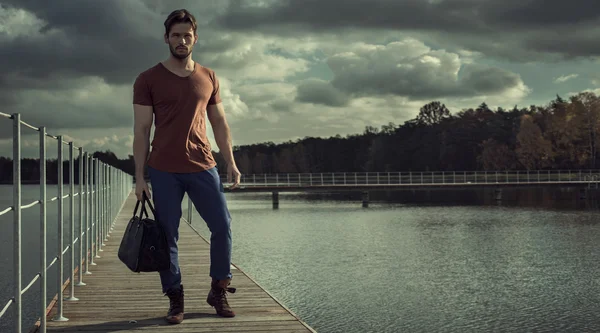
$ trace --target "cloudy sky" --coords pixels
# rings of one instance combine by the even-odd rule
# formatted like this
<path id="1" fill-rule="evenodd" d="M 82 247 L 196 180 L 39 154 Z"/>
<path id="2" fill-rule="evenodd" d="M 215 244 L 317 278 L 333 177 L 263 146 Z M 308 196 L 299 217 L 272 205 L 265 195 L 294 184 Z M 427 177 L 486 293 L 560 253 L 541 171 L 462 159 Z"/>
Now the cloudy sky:
<path id="1" fill-rule="evenodd" d="M 132 84 L 138 73 L 167 58 L 169 49 L 163 40 L 163 21 L 172 10 L 185 7 L 197 17 L 199 40 L 192 57 L 199 63 L 215 70 L 221 81 L 222 95 L 236 145 L 270 141 L 279 142 L 309 136 L 329 136 L 362 132 L 366 125 L 380 126 L 389 122 L 400 124 L 415 117 L 420 107 L 433 100 L 442 101 L 454 112 L 483 103 L 509 108 L 515 105 L 545 104 L 556 96 L 600 88 L 599 60 L 600 46 L 600 1 L 594 0 L 233 0 L 0 0 L 0 111 L 6 113 L 20 112 L 24 120 L 36 126 L 46 125 L 51 134 L 62 134 L 87 150 L 112 150 L 122 159 L 132 152 Z M 10 121 L 0 119 L 0 155 L 10 156 Z M 37 138 L 32 131 L 24 128 L 24 155 L 31 156 L 37 151 Z"/>

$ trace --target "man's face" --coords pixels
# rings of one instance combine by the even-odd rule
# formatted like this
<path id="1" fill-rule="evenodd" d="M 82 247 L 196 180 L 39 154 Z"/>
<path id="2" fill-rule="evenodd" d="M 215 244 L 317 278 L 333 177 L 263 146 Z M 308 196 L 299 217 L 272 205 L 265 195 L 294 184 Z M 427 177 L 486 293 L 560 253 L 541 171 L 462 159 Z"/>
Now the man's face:
<path id="1" fill-rule="evenodd" d="M 180 59 L 184 59 L 189 56 L 193 49 L 193 45 L 197 42 L 197 36 L 195 36 L 192 26 L 188 23 L 180 23 L 172 26 L 169 35 L 164 41 L 169 44 L 169 48 L 172 55 L 176 58 Z"/>

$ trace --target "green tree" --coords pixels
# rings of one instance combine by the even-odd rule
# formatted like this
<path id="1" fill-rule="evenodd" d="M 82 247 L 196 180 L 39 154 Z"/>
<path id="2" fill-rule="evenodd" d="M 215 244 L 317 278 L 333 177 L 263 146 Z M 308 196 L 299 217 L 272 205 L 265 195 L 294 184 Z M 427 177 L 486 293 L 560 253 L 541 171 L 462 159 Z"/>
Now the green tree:
<path id="1" fill-rule="evenodd" d="M 420 111 L 416 119 L 418 124 L 428 126 L 441 123 L 442 120 L 450 117 L 450 113 L 446 106 L 438 101 L 434 101 L 427 104 L 420 108 Z"/>

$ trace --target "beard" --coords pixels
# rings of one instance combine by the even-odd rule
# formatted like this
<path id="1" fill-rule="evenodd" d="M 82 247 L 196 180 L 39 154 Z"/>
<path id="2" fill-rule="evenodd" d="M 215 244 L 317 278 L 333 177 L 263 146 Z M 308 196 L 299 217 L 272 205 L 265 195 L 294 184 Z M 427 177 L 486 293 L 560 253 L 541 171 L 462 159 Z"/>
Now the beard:
<path id="1" fill-rule="evenodd" d="M 172 55 L 176 58 L 182 60 L 186 58 L 191 54 L 192 50 L 192 48 L 190 47 L 186 47 L 185 53 L 183 50 L 178 50 L 177 48 L 170 45 L 169 44 L 169 48 Z"/>

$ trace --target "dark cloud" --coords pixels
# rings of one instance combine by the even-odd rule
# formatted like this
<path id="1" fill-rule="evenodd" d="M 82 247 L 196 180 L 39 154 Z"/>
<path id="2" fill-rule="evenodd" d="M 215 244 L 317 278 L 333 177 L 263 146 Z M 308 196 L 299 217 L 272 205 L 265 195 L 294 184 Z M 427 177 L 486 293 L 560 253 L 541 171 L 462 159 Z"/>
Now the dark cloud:
<path id="1" fill-rule="evenodd" d="M 300 25 L 305 29 L 315 30 L 349 28 L 372 28 L 417 29 L 435 29 L 443 27 L 456 31 L 464 31 L 470 29 L 474 23 L 466 20 L 464 10 L 469 8 L 475 1 L 461 0 L 452 2 L 459 10 L 450 10 L 448 1 L 444 1 L 440 4 L 433 4 L 423 0 L 406 0 L 402 1 L 392 0 L 334 0 L 330 1 L 312 0 L 283 0 L 275 2 L 272 6 L 253 6 L 243 2 L 231 2 L 230 7 L 223 15 L 215 19 L 215 23 L 235 30 L 262 29 L 271 31 L 270 28 L 280 25 Z"/>
<path id="2" fill-rule="evenodd" d="M 169 1 L 153 0 L 144 1 L 136 0 L 121 1 L 117 0 L 80 0 L 76 1 L 60 0 L 47 1 L 31 0 L 0 0 L 0 100 L 5 108 L 22 114 L 23 118 L 53 128 L 107 128 L 127 126 L 132 123 L 130 101 L 131 86 L 139 73 L 167 57 L 169 50 L 163 39 L 164 29 L 163 22 L 172 10 L 186 7 L 192 10 L 199 5 L 193 1 L 180 1 L 173 7 Z M 220 42 L 208 49 L 212 51 L 227 48 L 227 42 Z M 200 25 L 205 25 L 210 15 L 197 15 Z M 6 128 L 1 128 L 1 137 L 7 137 Z M 83 88 L 93 93 L 87 96 Z M 196 54 L 203 54 L 200 49 Z"/>
<path id="3" fill-rule="evenodd" d="M 489 0 L 485 1 L 481 1 L 481 19 L 491 25 L 500 25 L 508 28 L 512 27 L 517 29 L 526 27 L 536 29 L 547 27 L 555 27 L 569 25 L 578 25 L 593 22 L 597 22 L 600 17 L 600 2 L 595 0 L 576 0 L 572 1 L 554 0 L 514 0 L 496 1 Z"/>
<path id="4" fill-rule="evenodd" d="M 600 0 L 576 0 L 572 1 L 554 0 L 431 0 L 333 0 L 329 1 L 311 0 L 281 0 L 270 6 L 251 6 L 242 2 L 232 2 L 228 10 L 214 20 L 214 24 L 238 31 L 258 31 L 271 34 L 290 34 L 330 32 L 342 34 L 359 29 L 372 29 L 390 31 L 401 31 L 427 34 L 440 44 L 482 52 L 487 55 L 520 61 L 540 60 L 543 56 L 568 58 L 600 55 L 600 44 L 590 41 L 600 39 Z M 583 30 L 588 38 L 576 38 Z M 547 43 L 535 43 L 540 40 L 551 41 Z"/>
<path id="5" fill-rule="evenodd" d="M 31 31 L 24 34 L 16 30 L 17 38 L 5 38 L 0 45 L 0 72 L 8 75 L 17 73 L 24 77 L 36 80 L 43 80 L 59 73 L 64 76 L 75 77 L 89 75 L 102 77 L 109 83 L 121 83 L 132 82 L 138 72 L 146 67 L 160 54 L 165 52 L 164 45 L 161 45 L 159 16 L 149 11 L 140 1 L 94 1 L 90 0 L 72 1 L 61 0 L 51 1 L 9 1 L 3 0 L 4 7 L 25 9 L 44 22 L 37 33 Z M 10 83 L 3 79 L 4 86 Z"/>
<path id="6" fill-rule="evenodd" d="M 289 113 L 289 112 L 293 111 L 294 107 L 294 104 L 290 101 L 282 99 L 280 99 L 274 101 L 270 103 L 269 104 L 272 109 L 276 111 Z"/>
<path id="7" fill-rule="evenodd" d="M 467 64 L 460 70 L 458 79 L 449 73 L 437 72 L 429 67 L 415 70 L 404 70 L 400 68 L 390 68 L 386 71 L 359 72 L 349 71 L 341 73 L 334 78 L 329 89 L 320 89 L 318 94 L 313 95 L 313 101 L 332 106 L 341 106 L 346 104 L 336 103 L 339 91 L 358 97 L 379 96 L 388 94 L 408 97 L 414 100 L 477 96 L 501 94 L 512 88 L 517 88 L 522 82 L 517 74 L 501 69 Z"/>
<path id="8" fill-rule="evenodd" d="M 75 1 L 63 0 L 42 1 L 38 0 L 0 0 L 0 6 L 6 9 L 22 9 L 32 13 L 44 23 L 35 31 L 20 31 L 16 28 L 17 39 L 0 33 L 0 88 L 22 88 L 19 84 L 41 85 L 40 81 L 51 81 L 56 76 L 75 78 L 83 76 L 100 76 L 109 84 L 133 83 L 138 73 L 168 57 L 168 48 L 163 39 L 165 18 L 173 9 L 188 8 L 197 16 L 200 25 L 204 25 L 211 16 L 193 9 L 199 5 L 193 1 L 179 1 L 175 7 L 168 1 L 151 0 L 147 1 L 135 0 L 122 1 L 116 0 L 79 0 Z M 229 46 L 226 40 L 215 43 L 206 43 L 211 37 L 205 34 L 206 28 L 200 27 L 200 44 L 210 51 L 219 51 Z M 10 77 L 19 76 L 16 87 Z M 204 51 L 199 46 L 195 54 L 200 54 Z M 20 22 L 24 27 L 32 22 Z"/>
<path id="9" fill-rule="evenodd" d="M 468 96 L 479 95 L 489 95 L 500 94 L 508 89 L 518 87 L 522 82 L 518 74 L 497 68 L 473 64 L 469 64 L 464 66 L 459 74 L 460 78 L 456 83 L 454 91 L 456 95 Z"/>
<path id="10" fill-rule="evenodd" d="M 346 106 L 350 100 L 349 96 L 328 83 L 328 82 L 316 79 L 309 79 L 299 84 L 297 88 L 297 93 L 296 100 L 297 102 L 321 104 L 334 107 Z"/>
<path id="11" fill-rule="evenodd" d="M 131 127 L 133 122 L 133 113 L 131 107 L 123 107 L 123 103 L 132 99 L 129 95 L 122 95 L 122 91 L 94 82 L 81 82 L 90 93 L 75 89 L 60 91 L 33 89 L 21 90 L 10 95 L 4 92 L 0 92 L 0 102 L 4 101 L 12 107 L 6 109 L 11 113 L 20 113 L 22 120 L 34 126 L 45 126 L 53 130 L 69 128 L 81 128 L 85 129 Z M 10 122 L 0 119 L 0 138 L 10 137 Z"/>

